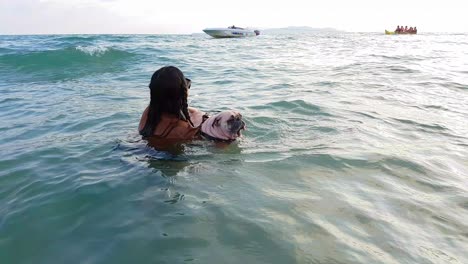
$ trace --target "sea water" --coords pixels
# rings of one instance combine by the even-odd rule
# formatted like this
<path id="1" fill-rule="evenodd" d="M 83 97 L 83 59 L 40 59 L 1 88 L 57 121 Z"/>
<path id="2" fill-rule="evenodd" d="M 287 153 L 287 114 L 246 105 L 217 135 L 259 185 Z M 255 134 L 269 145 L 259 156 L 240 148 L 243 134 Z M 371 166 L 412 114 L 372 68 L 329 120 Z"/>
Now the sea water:
<path id="1" fill-rule="evenodd" d="M 468 34 L 429 34 L 390 36 L 379 33 L 318 33 L 314 34 L 270 35 L 241 39 L 215 39 L 202 35 L 86 35 L 0 36 L 0 263 L 316 263 L 468 263 Z M 149 102 L 149 81 L 153 72 L 164 65 L 177 65 L 192 82 L 188 104 L 210 113 L 235 108 L 243 114 L 247 127 L 243 138 L 227 146 L 207 141 L 195 141 L 177 146 L 174 151 L 163 151 L 148 147 L 138 134 L 137 127 L 142 112 Z"/>

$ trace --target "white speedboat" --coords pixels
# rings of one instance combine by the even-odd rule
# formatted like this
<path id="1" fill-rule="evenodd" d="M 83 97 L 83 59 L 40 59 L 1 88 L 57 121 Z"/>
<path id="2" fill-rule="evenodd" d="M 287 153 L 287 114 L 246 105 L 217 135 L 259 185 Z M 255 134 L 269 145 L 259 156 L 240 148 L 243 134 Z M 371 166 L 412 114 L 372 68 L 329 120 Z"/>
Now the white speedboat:
<path id="1" fill-rule="evenodd" d="M 261 33 L 259 32 L 261 31 L 247 28 L 243 28 L 232 26 L 231 27 L 225 28 L 207 28 L 203 30 L 205 33 L 215 38 L 235 38 L 244 37 L 257 36 Z"/>

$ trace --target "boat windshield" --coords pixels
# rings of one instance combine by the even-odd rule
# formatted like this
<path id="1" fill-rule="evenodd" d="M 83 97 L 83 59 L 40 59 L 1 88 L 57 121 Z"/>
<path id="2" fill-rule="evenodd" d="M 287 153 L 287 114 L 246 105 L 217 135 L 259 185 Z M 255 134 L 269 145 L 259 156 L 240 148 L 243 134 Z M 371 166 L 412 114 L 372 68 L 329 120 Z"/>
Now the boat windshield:
<path id="1" fill-rule="evenodd" d="M 245 28 L 237 27 L 233 25 L 234 26 L 227 27 L 230 29 L 239 29 L 243 30 Z"/>

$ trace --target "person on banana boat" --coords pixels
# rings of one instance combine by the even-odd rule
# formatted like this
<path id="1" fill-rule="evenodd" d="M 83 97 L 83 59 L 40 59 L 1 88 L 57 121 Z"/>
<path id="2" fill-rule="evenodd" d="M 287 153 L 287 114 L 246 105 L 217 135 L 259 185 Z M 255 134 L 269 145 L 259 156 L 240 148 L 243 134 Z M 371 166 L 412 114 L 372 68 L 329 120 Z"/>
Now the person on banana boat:
<path id="1" fill-rule="evenodd" d="M 398 33 L 396 34 L 400 33 L 401 30 L 399 25 L 398 25 L 395 31 L 395 33 Z"/>

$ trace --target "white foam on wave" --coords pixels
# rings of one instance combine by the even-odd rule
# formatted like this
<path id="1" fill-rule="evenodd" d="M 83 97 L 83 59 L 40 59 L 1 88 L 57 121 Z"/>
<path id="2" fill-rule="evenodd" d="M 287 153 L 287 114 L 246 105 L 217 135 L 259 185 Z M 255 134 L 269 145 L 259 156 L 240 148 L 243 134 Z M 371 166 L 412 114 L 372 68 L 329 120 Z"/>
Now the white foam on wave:
<path id="1" fill-rule="evenodd" d="M 97 46 L 78 46 L 77 45 L 76 50 L 83 52 L 88 55 L 93 56 L 101 56 L 107 52 L 108 50 L 109 52 L 109 48 L 104 46 L 99 45 Z"/>

